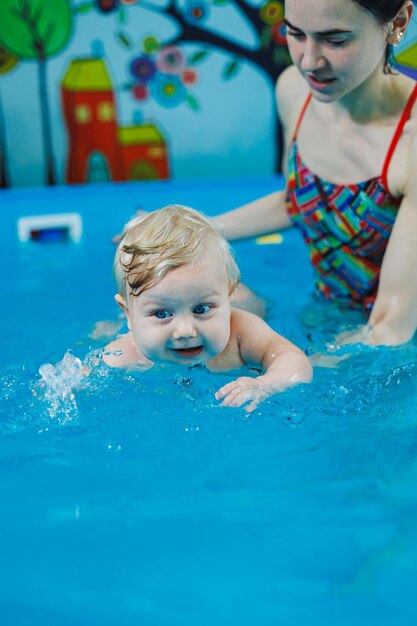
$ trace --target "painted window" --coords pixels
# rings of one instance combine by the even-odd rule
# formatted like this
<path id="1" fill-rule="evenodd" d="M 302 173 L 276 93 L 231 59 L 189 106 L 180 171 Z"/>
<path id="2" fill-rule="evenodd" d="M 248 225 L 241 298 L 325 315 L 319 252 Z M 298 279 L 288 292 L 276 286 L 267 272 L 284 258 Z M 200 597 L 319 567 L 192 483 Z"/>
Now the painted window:
<path id="1" fill-rule="evenodd" d="M 76 121 L 80 124 L 85 124 L 91 121 L 91 111 L 90 107 L 84 104 L 80 104 L 76 106 L 75 111 L 75 117 Z"/>
<path id="2" fill-rule="evenodd" d="M 107 122 L 115 120 L 114 119 L 114 108 L 112 103 L 110 102 L 103 102 L 98 105 L 98 119 L 103 122 Z"/>

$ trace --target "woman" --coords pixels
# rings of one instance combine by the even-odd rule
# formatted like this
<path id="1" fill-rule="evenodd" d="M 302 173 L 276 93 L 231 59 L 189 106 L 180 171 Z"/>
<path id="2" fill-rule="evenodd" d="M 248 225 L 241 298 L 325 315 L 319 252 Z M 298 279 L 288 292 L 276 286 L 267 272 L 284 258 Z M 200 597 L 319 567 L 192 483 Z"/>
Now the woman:
<path id="1" fill-rule="evenodd" d="M 283 126 L 287 151 L 285 168 L 287 183 L 285 189 L 217 217 L 217 221 L 229 240 L 261 234 L 294 224 L 301 232 L 309 249 L 317 290 L 325 299 L 358 305 L 371 310 L 365 340 L 369 344 L 398 345 L 411 339 L 417 327 L 417 92 L 415 81 L 391 69 L 392 48 L 401 41 L 412 15 L 413 3 L 409 0 L 286 0 L 285 7 L 288 46 L 294 64 L 280 76 L 276 89 L 277 105 Z"/>

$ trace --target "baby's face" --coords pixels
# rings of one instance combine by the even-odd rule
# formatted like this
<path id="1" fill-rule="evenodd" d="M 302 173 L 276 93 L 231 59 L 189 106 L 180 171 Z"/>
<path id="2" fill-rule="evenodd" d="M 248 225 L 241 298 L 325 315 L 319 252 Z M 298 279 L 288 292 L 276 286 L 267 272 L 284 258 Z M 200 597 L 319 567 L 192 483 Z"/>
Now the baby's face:
<path id="1" fill-rule="evenodd" d="M 230 337 L 230 322 L 231 310 L 226 273 L 220 262 L 212 262 L 201 266 L 187 265 L 172 270 L 157 284 L 139 295 L 129 297 L 129 321 L 138 351 L 153 362 L 167 361 L 185 365 L 192 365 L 204 363 L 224 350 Z"/>

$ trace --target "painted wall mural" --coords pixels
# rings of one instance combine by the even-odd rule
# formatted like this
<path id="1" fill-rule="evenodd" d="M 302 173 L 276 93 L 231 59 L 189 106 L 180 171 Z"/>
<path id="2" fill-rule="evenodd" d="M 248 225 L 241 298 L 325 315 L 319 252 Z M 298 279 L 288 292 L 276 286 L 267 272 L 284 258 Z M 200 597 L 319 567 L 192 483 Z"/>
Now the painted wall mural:
<path id="1" fill-rule="evenodd" d="M 410 42 L 406 42 L 408 43 L 400 49 L 396 55 L 396 62 L 399 70 L 412 78 L 417 81 L 417 37 Z"/>
<path id="2" fill-rule="evenodd" d="M 38 68 L 38 76 L 39 94 L 42 125 L 42 137 L 46 170 L 45 179 L 46 184 L 56 184 L 56 179 L 50 119 L 50 111 L 47 84 L 47 70 L 46 66 L 48 59 L 62 51 L 69 39 L 73 25 L 72 10 L 68 0 L 3 0 L 0 4 L 0 42 L 5 51 L 21 61 L 35 61 Z"/>
<path id="3" fill-rule="evenodd" d="M 155 124 L 135 124 L 127 126 L 121 126 L 118 121 L 116 101 L 112 82 L 104 60 L 97 58 L 72 60 L 61 84 L 61 88 L 64 116 L 68 131 L 69 142 L 66 175 L 66 182 L 74 183 L 160 179 L 169 179 L 169 169 L 167 143 Z"/>
<path id="4" fill-rule="evenodd" d="M 0 0 L 0 186 L 154 179 L 158 178 L 244 175 L 264 175 L 279 170 L 281 140 L 273 89 L 276 78 L 289 63 L 283 19 L 283 2 L 276 0 Z M 417 29 L 414 23 L 411 34 L 398 51 L 400 70 L 413 76 L 417 74 Z"/>

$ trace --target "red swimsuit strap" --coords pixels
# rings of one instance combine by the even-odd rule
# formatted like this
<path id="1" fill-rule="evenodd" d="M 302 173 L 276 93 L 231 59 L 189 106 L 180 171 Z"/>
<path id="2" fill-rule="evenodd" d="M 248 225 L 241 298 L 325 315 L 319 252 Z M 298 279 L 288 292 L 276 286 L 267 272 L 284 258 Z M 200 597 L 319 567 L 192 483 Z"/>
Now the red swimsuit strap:
<path id="1" fill-rule="evenodd" d="M 307 97 L 304 103 L 298 118 L 292 138 L 292 143 L 295 140 L 299 130 L 303 117 L 312 97 L 312 93 L 310 92 Z"/>
<path id="2" fill-rule="evenodd" d="M 383 167 L 381 177 L 382 183 L 386 190 L 392 195 L 389 189 L 387 178 L 388 169 L 393 155 L 406 123 L 410 117 L 412 109 L 417 98 L 417 83 L 407 102 L 399 121 L 395 132 L 387 153 Z"/>

